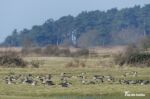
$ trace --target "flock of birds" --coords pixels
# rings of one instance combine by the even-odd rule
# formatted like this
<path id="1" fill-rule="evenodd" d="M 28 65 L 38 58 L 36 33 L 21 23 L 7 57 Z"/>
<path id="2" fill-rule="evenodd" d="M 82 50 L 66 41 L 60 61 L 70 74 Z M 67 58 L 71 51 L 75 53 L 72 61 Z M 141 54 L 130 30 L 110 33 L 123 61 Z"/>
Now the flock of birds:
<path id="1" fill-rule="evenodd" d="M 127 72 L 121 76 L 124 76 L 120 79 L 115 79 L 113 76 L 109 75 L 93 75 L 89 80 L 89 78 L 86 73 L 82 73 L 77 76 L 72 76 L 68 74 L 70 73 L 61 73 L 59 77 L 59 79 L 60 83 L 58 84 L 54 83 L 53 78 L 52 80 L 52 75 L 50 74 L 44 75 L 40 75 L 36 76 L 31 74 L 22 75 L 20 74 L 16 75 L 18 74 L 9 74 L 7 77 L 3 78 L 3 81 L 7 84 L 27 84 L 31 85 L 36 86 L 40 84 L 47 86 L 60 85 L 62 87 L 68 87 L 72 85 L 72 83 L 68 81 L 70 80 L 68 79 L 75 78 L 79 81 L 80 81 L 81 84 L 89 85 L 90 84 L 100 84 L 107 83 L 114 84 L 112 83 L 124 84 L 128 84 L 128 85 L 132 84 L 136 84 L 145 85 L 150 84 L 150 80 L 128 80 L 125 78 L 130 77 L 134 77 L 136 78 L 138 73 L 134 71 L 130 72 Z"/>

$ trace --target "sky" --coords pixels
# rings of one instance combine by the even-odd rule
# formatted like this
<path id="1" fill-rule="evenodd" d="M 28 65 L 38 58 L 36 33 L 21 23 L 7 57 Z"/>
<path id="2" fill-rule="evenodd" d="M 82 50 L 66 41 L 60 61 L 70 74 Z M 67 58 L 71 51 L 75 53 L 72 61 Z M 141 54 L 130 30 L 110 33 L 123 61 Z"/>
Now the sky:
<path id="1" fill-rule="evenodd" d="M 42 24 L 47 20 L 51 18 L 52 18 L 55 20 L 56 20 L 63 16 L 70 15 L 76 16 L 77 15 L 81 12 L 83 11 L 87 11 L 98 10 L 105 11 L 112 8 L 116 8 L 120 9 L 128 7 L 132 7 L 136 5 L 140 5 L 143 6 L 146 4 L 150 4 L 150 0 L 0 0 L 0 42 L 2 42 L 7 36 L 11 34 L 14 29 L 16 29 L 19 31 L 25 28 L 29 29 L 34 25 L 38 25 Z"/>

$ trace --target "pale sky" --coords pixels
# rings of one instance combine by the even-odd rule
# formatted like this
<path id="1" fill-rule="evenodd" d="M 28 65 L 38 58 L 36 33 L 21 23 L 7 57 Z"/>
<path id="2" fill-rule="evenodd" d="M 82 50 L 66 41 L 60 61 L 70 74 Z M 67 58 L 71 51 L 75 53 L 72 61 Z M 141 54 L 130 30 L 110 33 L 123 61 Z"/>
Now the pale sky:
<path id="1" fill-rule="evenodd" d="M 140 5 L 143 6 L 146 4 L 150 4 L 150 0 L 0 0 L 0 42 L 2 42 L 5 38 L 7 36 L 11 34 L 11 33 L 15 28 L 19 30 L 19 31 L 23 29 L 23 28 L 27 28 L 29 29 L 34 25 L 39 25 L 44 23 L 47 19 L 52 18 L 56 20 L 63 16 L 71 14 L 69 15 L 71 15 L 75 16 L 81 12 L 83 11 L 102 10 L 100 11 L 107 10 L 113 8 L 117 8 L 119 9 L 128 7 L 132 7 L 136 5 Z"/>

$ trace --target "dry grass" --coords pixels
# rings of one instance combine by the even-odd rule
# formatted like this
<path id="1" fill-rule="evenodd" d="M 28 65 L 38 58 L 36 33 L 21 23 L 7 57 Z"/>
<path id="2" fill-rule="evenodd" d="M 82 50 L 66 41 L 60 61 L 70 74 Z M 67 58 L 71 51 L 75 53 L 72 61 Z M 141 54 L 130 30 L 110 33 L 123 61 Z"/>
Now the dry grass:
<path id="1" fill-rule="evenodd" d="M 87 72 L 86 73 L 89 79 L 94 75 L 96 74 L 101 75 L 111 75 L 117 79 L 122 78 L 122 74 L 126 72 L 133 71 L 137 71 L 138 73 L 138 78 L 136 79 L 149 79 L 150 77 L 150 68 L 141 68 L 129 67 L 127 66 L 122 68 L 117 66 L 113 63 L 113 59 L 111 56 L 107 57 L 103 57 L 99 56 L 101 57 L 85 57 L 77 58 L 82 61 L 86 60 L 86 65 L 84 68 L 80 67 L 76 68 L 67 68 L 65 67 L 67 63 L 73 60 L 73 58 L 69 57 L 25 57 L 24 59 L 28 61 L 35 60 L 44 61 L 45 64 L 41 66 L 38 68 L 0 68 L 0 99 L 88 99 L 118 99 L 126 99 L 124 96 L 124 91 L 128 90 L 134 93 L 143 93 L 147 95 L 147 97 L 142 97 L 142 99 L 149 99 L 150 93 L 149 88 L 150 90 L 150 85 L 143 85 L 145 86 L 137 85 L 122 85 L 115 83 L 117 84 L 110 84 L 90 85 L 83 85 L 78 81 L 75 78 L 73 79 L 68 80 L 74 84 L 71 87 L 67 88 L 63 88 L 57 85 L 52 87 L 47 87 L 40 85 L 36 86 L 24 85 L 6 85 L 2 80 L 2 78 L 9 74 L 11 72 L 15 73 L 16 74 L 26 74 L 30 73 L 34 75 L 45 74 L 49 74 L 49 73 L 53 75 L 53 81 L 58 84 L 59 82 L 59 76 L 61 72 L 71 73 L 71 75 L 78 75 L 83 72 Z M 101 51 L 97 49 L 97 51 L 99 51 L 102 53 L 106 52 L 102 49 Z M 135 99 L 135 97 L 134 97 L 130 99 Z M 113 98 L 112 96 L 117 96 Z M 90 96 L 85 96 L 88 95 Z"/>

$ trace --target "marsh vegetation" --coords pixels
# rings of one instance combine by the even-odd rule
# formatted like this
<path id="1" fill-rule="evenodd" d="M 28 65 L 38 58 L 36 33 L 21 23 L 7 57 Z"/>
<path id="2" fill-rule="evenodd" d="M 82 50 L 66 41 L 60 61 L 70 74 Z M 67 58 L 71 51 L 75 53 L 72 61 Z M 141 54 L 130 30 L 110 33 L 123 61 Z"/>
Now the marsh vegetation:
<path id="1" fill-rule="evenodd" d="M 115 63 L 114 58 L 115 53 L 119 51 L 121 52 L 125 49 L 121 47 L 119 48 L 109 48 L 109 51 L 107 48 L 103 48 L 91 49 L 89 50 L 92 51 L 97 50 L 97 55 L 91 55 L 75 57 L 53 57 L 55 56 L 47 57 L 33 57 L 29 56 L 23 57 L 22 58 L 24 61 L 29 62 L 36 61 L 41 62 L 37 69 L 29 66 L 28 66 L 24 68 L 17 67 L 11 68 L 0 68 L 0 98 L 13 99 L 21 99 L 19 98 L 26 99 L 32 99 L 36 98 L 49 99 L 67 99 L 71 98 L 73 99 L 77 97 L 80 99 L 85 99 L 89 98 L 100 99 L 105 97 L 105 99 L 109 98 L 113 96 L 116 99 L 116 97 L 120 98 L 121 97 L 125 98 L 124 95 L 124 91 L 128 90 L 134 93 L 143 93 L 147 95 L 145 96 L 148 96 L 143 98 L 148 99 L 147 97 L 149 97 L 150 93 L 149 94 L 150 85 L 148 84 L 128 84 L 124 83 L 120 85 L 119 80 L 130 81 L 139 81 L 137 80 L 149 81 L 150 68 L 146 67 L 147 66 L 140 68 L 142 67 L 132 66 L 125 64 L 120 67 L 119 65 Z M 34 77 L 36 77 L 40 75 L 43 76 L 50 74 L 52 75 L 52 79 L 51 80 L 56 84 L 52 86 L 49 86 L 41 84 L 34 85 L 18 83 L 14 84 L 7 84 L 4 80 L 4 78 L 9 76 L 10 75 L 28 75 L 30 74 Z M 83 84 L 78 78 L 83 73 L 85 73 L 87 83 L 92 80 L 93 80 L 94 75 L 113 76 L 111 77 L 115 78 L 115 82 L 109 82 L 105 79 L 104 83 L 98 83 L 100 84 L 94 83 L 88 83 Z M 58 84 L 61 83 L 60 79 L 60 75 L 61 73 L 65 73 L 72 77 L 67 79 L 68 82 L 72 85 L 64 88 Z M 133 76 L 133 72 L 137 72 L 137 75 Z"/>

